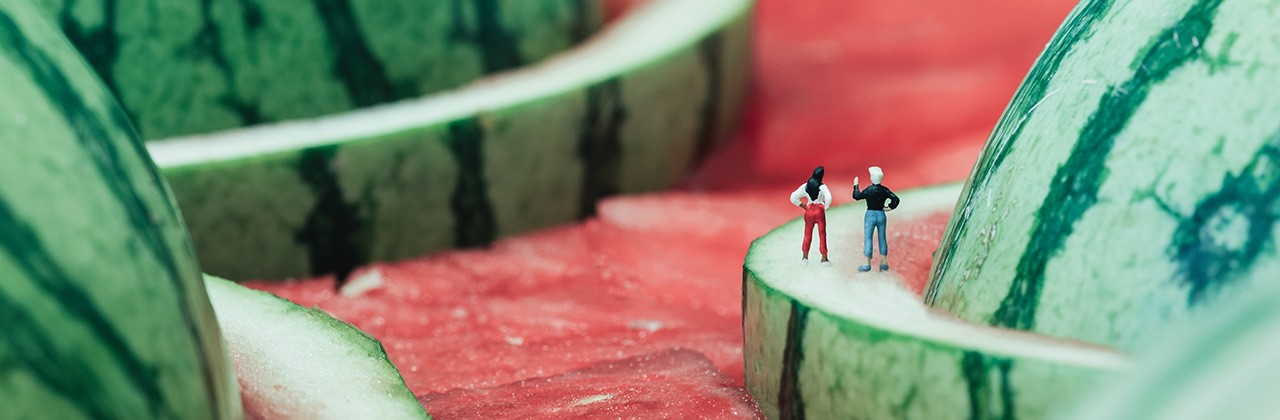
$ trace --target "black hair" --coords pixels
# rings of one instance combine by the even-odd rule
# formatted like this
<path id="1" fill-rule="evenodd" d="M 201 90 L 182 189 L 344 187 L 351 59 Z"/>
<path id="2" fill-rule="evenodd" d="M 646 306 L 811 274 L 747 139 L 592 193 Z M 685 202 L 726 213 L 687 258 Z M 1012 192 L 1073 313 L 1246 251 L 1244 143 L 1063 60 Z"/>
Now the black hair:
<path id="1" fill-rule="evenodd" d="M 824 166 L 817 166 L 814 170 L 812 175 L 806 185 L 806 191 L 811 201 L 817 200 L 824 173 Z"/>

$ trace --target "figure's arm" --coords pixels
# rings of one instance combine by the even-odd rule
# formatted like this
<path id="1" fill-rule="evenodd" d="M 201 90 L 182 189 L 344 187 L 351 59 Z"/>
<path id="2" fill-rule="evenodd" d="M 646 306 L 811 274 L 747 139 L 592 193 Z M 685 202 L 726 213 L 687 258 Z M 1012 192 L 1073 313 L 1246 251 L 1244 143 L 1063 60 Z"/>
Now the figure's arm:
<path id="1" fill-rule="evenodd" d="M 859 200 L 867 198 L 865 193 L 860 191 L 858 186 L 859 182 L 859 178 L 855 177 L 853 190 L 852 195 L 853 200 Z"/>
<path id="2" fill-rule="evenodd" d="M 896 209 L 899 203 L 899 197 L 886 187 L 885 190 L 888 196 L 889 202 L 887 206 L 890 210 Z"/>
<path id="3" fill-rule="evenodd" d="M 824 184 L 820 186 L 819 201 L 820 204 L 827 208 L 830 208 L 832 203 L 832 196 L 828 187 Z"/>
<path id="4" fill-rule="evenodd" d="M 804 206 L 801 203 L 802 198 L 806 196 L 805 190 L 805 186 L 803 185 L 790 195 L 790 200 L 794 205 L 802 207 Z"/>

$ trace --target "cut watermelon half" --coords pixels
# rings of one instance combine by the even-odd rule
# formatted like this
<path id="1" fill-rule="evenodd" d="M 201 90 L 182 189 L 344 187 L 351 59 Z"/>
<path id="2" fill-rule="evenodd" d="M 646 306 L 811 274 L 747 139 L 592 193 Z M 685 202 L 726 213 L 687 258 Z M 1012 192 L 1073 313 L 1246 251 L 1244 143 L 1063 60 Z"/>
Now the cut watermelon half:
<path id="1" fill-rule="evenodd" d="M 698 1 L 656 0 L 646 3 L 579 47 L 533 66 L 503 74 L 442 94 L 325 117 L 152 142 L 147 146 L 176 194 L 206 271 L 234 279 L 275 278 L 337 272 L 340 276 L 369 261 L 399 259 L 449 247 L 484 245 L 499 237 L 574 220 L 593 213 L 597 199 L 608 194 L 656 190 L 674 185 L 710 146 L 725 137 L 733 128 L 747 84 L 751 0 Z"/>
<path id="2" fill-rule="evenodd" d="M 249 418 L 270 419 L 280 418 L 339 419 L 364 418 L 393 419 L 426 418 L 426 414 L 407 387 L 397 369 L 388 359 L 380 343 L 355 327 L 331 317 L 318 309 L 306 308 L 267 293 L 247 288 L 223 279 L 206 275 L 205 283 L 238 376 L 245 413 Z"/>
<path id="3" fill-rule="evenodd" d="M 729 419 L 762 418 L 751 400 L 741 388 L 698 352 L 674 349 L 625 359 L 602 362 L 557 376 L 525 380 L 497 387 L 456 391 L 422 396 L 420 400 L 429 411 L 442 418 L 477 418 L 499 413 L 506 418 L 614 418 Z"/>
<path id="4" fill-rule="evenodd" d="M 905 289 L 897 271 L 859 274 L 862 216 L 866 207 L 861 202 L 835 208 L 827 213 L 829 234 L 831 255 L 859 256 L 856 261 L 835 260 L 835 267 L 801 266 L 799 245 L 804 223 L 797 219 L 756 240 L 745 258 L 743 282 L 743 318 L 746 385 L 766 416 L 832 418 L 856 413 L 863 418 L 974 418 L 995 417 L 1040 418 L 1061 406 L 1060 400 L 1079 393 L 1096 379 L 1126 368 L 1130 363 L 1126 354 L 1095 345 L 969 323 L 927 308 L 916 294 Z M 903 207 L 888 213 L 890 230 L 933 214 L 950 212 L 960 192 L 959 183 L 901 193 Z"/>

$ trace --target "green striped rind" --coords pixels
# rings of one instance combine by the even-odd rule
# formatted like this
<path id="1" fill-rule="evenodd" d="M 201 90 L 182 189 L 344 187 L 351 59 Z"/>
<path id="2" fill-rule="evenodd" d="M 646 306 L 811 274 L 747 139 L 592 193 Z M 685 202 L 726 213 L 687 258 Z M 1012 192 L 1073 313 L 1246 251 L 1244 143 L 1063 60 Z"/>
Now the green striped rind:
<path id="1" fill-rule="evenodd" d="M 238 418 L 241 414 L 236 383 L 205 292 L 191 246 L 171 197 L 117 104 L 59 32 L 28 1 L 0 2 L 0 88 L 6 99 L 0 102 L 0 207 L 0 329 L 0 390 L 5 418 Z"/>
<path id="2" fill-rule="evenodd" d="M 855 261 L 841 260 L 842 256 L 859 255 L 861 217 L 866 207 L 860 203 L 838 207 L 828 212 L 829 242 L 835 267 L 800 266 L 798 245 L 804 225 L 797 219 L 754 241 L 744 264 L 744 350 L 746 387 L 768 418 L 963 419 L 1014 418 L 1041 418 L 1060 408 L 1065 400 L 1127 365 L 1127 359 L 1119 353 L 1075 342 L 971 324 L 926 309 L 913 294 L 903 289 L 893 273 L 857 273 Z M 905 206 L 889 214 L 891 224 L 951 208 L 959 191 L 958 185 L 901 193 Z"/>
<path id="3" fill-rule="evenodd" d="M 36 0 L 60 25 L 108 85 L 116 92 L 144 138 L 149 140 L 283 120 L 316 116 L 414 97 L 462 85 L 483 75 L 532 63 L 576 44 L 601 26 L 600 2 L 587 0 L 377 0 Z"/>
<path id="4" fill-rule="evenodd" d="M 1133 372 L 1097 389 L 1079 402 L 1078 409 L 1063 412 L 1062 419 L 1128 420 L 1256 419 L 1274 418 L 1280 410 L 1280 400 L 1275 398 L 1276 378 L 1280 376 L 1280 359 L 1275 351 L 1280 342 L 1280 288 L 1268 284 L 1238 302 L 1224 302 L 1212 306 L 1214 313 L 1193 321 L 1190 325 L 1174 334 L 1164 334 L 1143 362 L 1135 367 Z"/>
<path id="5" fill-rule="evenodd" d="M 387 356 L 380 342 L 353 326 L 330 316 L 321 310 L 303 307 L 265 292 L 249 289 L 220 278 L 206 275 L 205 282 L 239 377 L 246 403 L 246 413 L 253 417 L 328 419 L 368 418 L 389 419 L 429 418 Z"/>
<path id="6" fill-rule="evenodd" d="M 452 247 L 482 245 L 504 236 L 571 221 L 594 213 L 595 202 L 604 195 L 657 190 L 673 185 L 710 145 L 728 136 L 736 119 L 747 83 L 750 0 L 716 3 L 730 11 L 723 21 L 699 21 L 707 29 L 671 45 L 669 49 L 650 52 L 639 65 L 623 66 L 600 60 L 588 66 L 608 68 L 599 76 L 579 76 L 585 65 L 535 67 L 422 102 L 436 111 L 442 106 L 516 85 L 505 80 L 571 79 L 564 88 L 533 97 L 518 97 L 476 113 L 430 113 L 392 131 L 363 122 L 420 105 L 409 103 L 347 115 L 339 126 L 354 134 L 318 144 L 242 157 L 169 162 L 165 142 L 149 145 L 178 199 L 206 271 L 233 279 L 274 278 L 336 272 L 349 273 L 356 265 L 375 260 L 392 260 Z M 670 0 L 648 3 L 639 13 L 707 6 Z M 592 40 L 594 54 L 610 50 L 618 37 Z M 575 52 L 552 61 L 580 63 Z M 276 136 L 270 127 L 259 134 L 248 130 L 243 136 Z M 219 138 L 182 140 L 199 145 Z M 309 122 L 292 126 L 305 131 Z M 666 23 L 650 18 L 650 25 Z"/>
<path id="7" fill-rule="evenodd" d="M 1280 2 L 1247 0 L 1111 1 L 1093 0 L 1080 3 L 1036 65 L 989 140 L 940 249 L 926 300 L 969 320 L 1024 329 L 1132 349 L 1164 323 L 1192 317 L 1198 305 L 1223 292 L 1280 276 L 1280 259 L 1275 258 L 1275 240 L 1280 237 L 1274 209 L 1280 196 L 1280 123 L 1273 117 L 1280 108 L 1280 50 L 1275 49 Z"/>

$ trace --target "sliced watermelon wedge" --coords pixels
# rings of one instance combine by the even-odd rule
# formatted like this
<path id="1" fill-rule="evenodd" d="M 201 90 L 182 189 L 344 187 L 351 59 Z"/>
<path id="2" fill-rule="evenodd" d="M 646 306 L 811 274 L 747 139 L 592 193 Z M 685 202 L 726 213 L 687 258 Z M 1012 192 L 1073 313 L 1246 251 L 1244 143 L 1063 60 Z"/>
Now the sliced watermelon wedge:
<path id="1" fill-rule="evenodd" d="M 684 350 L 668 350 L 625 359 L 602 362 L 581 369 L 550 377 L 525 380 L 501 386 L 424 395 L 419 399 L 428 410 L 443 418 L 475 418 L 498 413 L 507 418 L 668 418 L 737 419 L 762 417 L 747 394 L 700 353 Z"/>
<path id="2" fill-rule="evenodd" d="M 267 293 L 247 288 L 223 279 L 206 275 L 205 283 L 237 373 L 246 415 L 251 418 L 266 419 L 304 418 L 315 419 L 347 419 L 356 418 L 407 419 L 428 417 L 409 391 L 395 366 L 389 361 L 380 343 L 360 330 L 317 309 L 306 308 Z"/>
<path id="3" fill-rule="evenodd" d="M 596 200 L 605 195 L 661 189 L 675 184 L 708 148 L 732 131 L 747 84 L 751 0 L 700 1 L 656 0 L 644 4 L 572 52 L 441 94 L 331 116 L 151 142 L 148 147 L 175 192 L 206 271 L 234 279 L 275 278 L 337 272 L 344 276 L 363 262 L 404 258 L 447 247 L 486 245 L 496 238 L 574 220 L 594 213 Z"/>
<path id="4" fill-rule="evenodd" d="M 744 265 L 743 320 L 747 388 L 767 416 L 833 418 L 857 413 L 860 418 L 983 418 L 987 417 L 1042 418 L 1064 398 L 1081 392 L 1096 379 L 1126 368 L 1131 363 L 1125 354 L 1099 346 L 974 324 L 928 309 L 916 294 L 904 288 L 898 272 L 858 273 L 855 267 L 862 262 L 835 260 L 835 267 L 799 265 L 803 221 L 795 220 L 754 241 Z M 901 193 L 905 205 L 889 213 L 891 231 L 918 218 L 951 211 L 961 190 L 959 183 Z M 833 208 L 827 215 L 831 255 L 860 256 L 863 204 L 857 203 Z"/>

